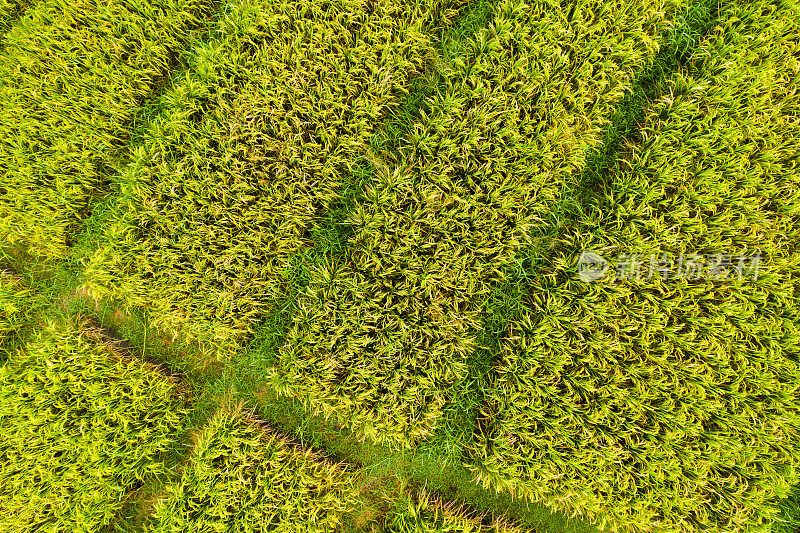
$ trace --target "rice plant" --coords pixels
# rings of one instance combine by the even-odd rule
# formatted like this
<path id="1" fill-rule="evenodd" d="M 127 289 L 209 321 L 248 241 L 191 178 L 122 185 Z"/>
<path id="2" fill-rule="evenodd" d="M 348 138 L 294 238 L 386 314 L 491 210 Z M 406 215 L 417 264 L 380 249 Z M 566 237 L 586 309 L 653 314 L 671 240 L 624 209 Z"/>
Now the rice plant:
<path id="1" fill-rule="evenodd" d="M 2 43 L 3 35 L 6 32 L 10 29 L 17 16 L 25 9 L 30 2 L 26 0 L 0 0 L 0 43 Z"/>
<path id="2" fill-rule="evenodd" d="M 34 256 L 63 257 L 70 237 L 87 214 L 92 198 L 103 193 L 109 174 L 118 162 L 131 122 L 144 101 L 167 74 L 213 6 L 211 0 L 146 0 L 137 2 L 96 0 L 44 0 L 29 9 L 6 36 L 0 51 L 0 241 L 25 246 Z"/>
<path id="3" fill-rule="evenodd" d="M 528 243 L 528 229 L 551 208 L 563 183 L 582 165 L 587 149 L 597 144 L 608 115 L 629 88 L 635 71 L 657 53 L 657 39 L 684 6 L 683 2 L 588 2 L 567 14 L 554 2 L 525 2 L 514 0 L 497 3 L 486 28 L 478 32 L 449 65 L 439 65 L 445 86 L 427 100 L 397 151 L 381 154 L 384 164 L 364 189 L 364 198 L 347 219 L 354 228 L 350 253 L 308 268 L 308 283 L 298 302 L 298 311 L 267 377 L 278 392 L 301 400 L 315 413 L 335 419 L 361 436 L 387 445 L 410 449 L 433 434 L 458 383 L 470 383 L 476 377 L 468 375 L 468 359 L 479 347 L 477 336 L 482 327 L 483 302 L 503 277 L 503 267 L 514 260 L 515 251 Z"/>
<path id="4" fill-rule="evenodd" d="M 192 49 L 189 69 L 159 101 L 160 113 L 153 119 L 132 162 L 120 177 L 123 196 L 114 208 L 100 247 L 87 268 L 87 289 L 96 294 L 116 297 L 133 306 L 146 307 L 154 325 L 170 333 L 203 341 L 214 358 L 227 359 L 247 339 L 285 287 L 293 258 L 310 247 L 310 233 L 314 218 L 338 200 L 342 184 L 357 172 L 377 123 L 404 91 L 410 77 L 424 70 L 432 45 L 428 31 L 446 23 L 455 13 L 460 1 L 367 0 L 234 2 L 228 5 L 213 33 L 217 38 Z"/>
<path id="5" fill-rule="evenodd" d="M 77 532 L 99 531 L 113 523 L 127 493 L 148 476 L 167 474 L 158 459 L 171 445 L 182 424 L 183 408 L 177 385 L 144 364 L 121 357 L 116 351 L 79 322 L 49 321 L 26 346 L 0 367 L 0 530 L 19 532 Z"/>
<path id="6" fill-rule="evenodd" d="M 800 103 L 796 82 L 800 66 L 800 10 L 790 3 L 757 2 L 725 4 L 722 16 L 687 67 L 672 79 L 668 91 L 648 109 L 641 131 L 641 144 L 628 143 L 610 175 L 601 211 L 589 211 L 580 224 L 554 242 L 551 257 L 528 287 L 523 316 L 511 324 L 501 344 L 474 451 L 478 458 L 472 467 L 485 485 L 547 503 L 557 509 L 590 517 L 613 531 L 746 532 L 769 531 L 775 500 L 784 496 L 797 481 L 800 396 L 800 369 L 797 361 L 800 255 L 800 174 L 797 167 Z M 751 256 L 762 253 L 762 270 L 739 277 L 736 260 L 710 277 L 674 279 L 659 269 L 663 255 L 724 254 Z M 617 263 L 600 282 L 580 282 L 574 265 L 582 250 L 594 250 Z M 637 253 L 643 274 L 639 279 L 625 276 L 634 269 Z"/>
<path id="7" fill-rule="evenodd" d="M 22 334 L 32 326 L 36 313 L 45 305 L 45 300 L 33 290 L 25 286 L 20 278 L 11 271 L 3 269 L 0 264 L 0 364 L 13 352 L 14 346 L 18 345 Z"/>
<path id="8" fill-rule="evenodd" d="M 252 533 L 266 531 L 305 532 L 326 532 L 341 531 L 343 515 L 352 510 L 356 496 L 355 488 L 347 474 L 336 465 L 320 460 L 307 451 L 302 451 L 275 434 L 262 429 L 236 409 L 219 411 L 199 437 L 178 481 L 169 485 L 155 507 L 153 519 L 145 529 L 150 532 L 199 531 L 227 531 L 233 533 Z"/>

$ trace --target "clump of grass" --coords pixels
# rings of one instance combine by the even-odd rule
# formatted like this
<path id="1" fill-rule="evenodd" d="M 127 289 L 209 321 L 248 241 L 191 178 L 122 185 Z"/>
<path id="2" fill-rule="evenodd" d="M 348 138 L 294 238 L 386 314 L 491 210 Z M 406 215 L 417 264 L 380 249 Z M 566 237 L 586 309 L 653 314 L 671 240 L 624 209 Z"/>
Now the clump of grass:
<path id="1" fill-rule="evenodd" d="M 475 389 L 487 363 L 485 356 L 472 357 L 481 347 L 483 303 L 504 279 L 503 269 L 529 241 L 527 230 L 548 212 L 564 181 L 582 166 L 587 149 L 597 144 L 608 115 L 629 88 L 636 70 L 656 54 L 658 37 L 683 4 L 677 1 L 652 4 L 599 3 L 576 11 L 571 18 L 548 2 L 527 3 L 500 2 L 488 18 L 492 23 L 474 35 L 440 72 L 447 82 L 428 99 L 419 120 L 412 124 L 396 151 L 383 154 L 385 162 L 365 189 L 363 199 L 347 219 L 355 228 L 348 255 L 313 266 L 308 272 L 309 281 L 298 302 L 299 309 L 267 377 L 278 392 L 301 400 L 317 414 L 332 418 L 366 438 L 391 447 L 414 448 L 437 432 L 447 440 L 469 439 L 463 424 L 478 403 Z M 445 444 L 456 455 L 466 442 Z"/>
<path id="2" fill-rule="evenodd" d="M 779 499 L 797 482 L 800 372 L 796 359 L 798 312 L 800 216 L 795 152 L 800 101 L 791 81 L 797 76 L 800 11 L 794 5 L 759 2 L 728 5 L 686 67 L 668 81 L 662 97 L 648 108 L 641 127 L 641 144 L 629 141 L 621 145 L 624 156 L 608 170 L 607 186 L 598 193 L 608 211 L 589 210 L 578 224 L 558 236 L 550 258 L 522 295 L 526 310 L 509 325 L 487 393 L 473 468 L 486 485 L 539 501 L 566 512 L 580 512 L 610 529 L 625 531 L 767 531 Z M 752 255 L 758 250 L 764 259 L 757 277 L 739 280 L 731 267 L 728 279 L 664 280 L 658 271 L 647 280 L 650 254 L 737 254 Z M 574 265 L 580 250 L 595 250 L 610 260 L 621 254 L 642 254 L 644 278 L 613 281 L 613 269 L 604 281 L 590 284 L 578 280 Z"/>
<path id="3" fill-rule="evenodd" d="M 166 472 L 160 458 L 169 448 L 181 425 L 183 399 L 176 384 L 142 363 L 124 357 L 77 321 L 49 321 L 30 342 L 0 367 L 0 480 L 0 529 L 7 531 L 37 531 L 70 532 L 82 530 L 99 530 L 112 524 L 126 494 L 149 476 L 164 476 Z"/>
<path id="4" fill-rule="evenodd" d="M 0 241 L 24 245 L 33 255 L 64 258 L 70 237 L 88 214 L 92 198 L 101 193 L 125 143 L 128 125 L 153 88 L 168 74 L 175 60 L 193 39 L 193 30 L 199 28 L 213 6 L 212 0 L 144 0 L 137 2 L 82 0 L 44 0 L 31 7 L 6 36 L 0 51 L 0 175 L 4 176 L 0 190 Z"/>
<path id="5" fill-rule="evenodd" d="M 333 3 L 307 0 L 300 2 L 229 3 L 216 29 L 217 39 L 194 48 L 188 72 L 162 97 L 161 112 L 152 122 L 134 161 L 121 176 L 122 200 L 109 213 L 111 223 L 87 269 L 88 286 L 94 294 L 110 294 L 136 307 L 146 307 L 155 327 L 200 340 L 224 360 L 243 345 L 290 287 L 294 258 L 310 249 L 312 236 L 320 240 L 341 229 L 336 225 L 314 229 L 316 217 L 323 212 L 335 218 L 345 181 L 357 174 L 376 124 L 405 90 L 409 79 L 422 70 L 433 43 L 425 31 L 438 23 L 433 16 L 448 20 L 459 1 L 435 2 L 427 6 L 411 1 L 338 1 Z"/>

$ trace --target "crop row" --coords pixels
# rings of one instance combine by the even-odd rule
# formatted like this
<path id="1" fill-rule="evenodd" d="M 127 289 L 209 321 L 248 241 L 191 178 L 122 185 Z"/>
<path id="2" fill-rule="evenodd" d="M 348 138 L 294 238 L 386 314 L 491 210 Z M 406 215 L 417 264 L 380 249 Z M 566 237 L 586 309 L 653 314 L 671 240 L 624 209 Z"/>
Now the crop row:
<path id="1" fill-rule="evenodd" d="M 144 364 L 125 358 L 78 322 L 49 321 L 23 349 L 19 350 L 0 366 L 0 530 L 20 532 L 80 532 L 97 531 L 113 522 L 127 493 L 148 476 L 167 474 L 159 457 L 170 449 L 177 432 L 181 430 L 184 411 L 177 385 Z"/>
<path id="2" fill-rule="evenodd" d="M 432 45 L 429 33 L 452 18 L 460 1 L 436 1 L 423 4 L 415 1 L 305 0 L 299 2 L 245 1 L 231 3 L 215 29 L 216 38 L 193 49 L 189 69 L 160 100 L 161 109 L 121 177 L 123 196 L 111 209 L 110 227 L 102 237 L 103 244 L 86 271 L 95 294 L 110 294 L 147 309 L 153 324 L 171 333 L 188 335 L 205 343 L 214 357 L 229 358 L 248 336 L 280 292 L 293 257 L 310 247 L 308 235 L 316 216 L 331 206 L 362 160 L 381 119 L 402 95 L 411 78 L 425 69 Z"/>
<path id="3" fill-rule="evenodd" d="M 427 100 L 398 150 L 384 155 L 385 164 L 365 187 L 364 199 L 348 217 L 355 229 L 347 256 L 310 269 L 308 287 L 300 297 L 299 310 L 267 378 L 279 392 L 304 401 L 314 412 L 333 417 L 358 433 L 383 444 L 412 447 L 431 435 L 442 421 L 447 405 L 455 402 L 453 391 L 474 379 L 467 362 L 479 346 L 484 304 L 517 250 L 529 242 L 528 231 L 551 209 L 563 184 L 582 167 L 587 149 L 597 144 L 608 117 L 631 84 L 634 73 L 656 54 L 658 38 L 683 7 L 683 2 L 587 2 L 566 13 L 557 2 L 506 0 L 494 6 L 490 24 L 475 35 L 450 65 L 441 67 L 443 87 Z"/>
<path id="4" fill-rule="evenodd" d="M 59 257 L 64 254 L 67 241 L 87 212 L 90 199 L 101 190 L 138 110 L 153 89 L 168 73 L 212 7 L 211 0 L 141 0 L 133 2 L 113 0 L 43 0 L 29 9 L 6 36 L 0 51 L 0 241 L 23 244 L 33 255 Z"/>
<path id="5" fill-rule="evenodd" d="M 561 182 L 581 166 L 586 149 L 597 142 L 607 117 L 630 83 L 635 71 L 656 53 L 658 36 L 684 4 L 666 1 L 653 10 L 640 3 L 586 5 L 567 14 L 548 3 L 504 2 L 495 7 L 494 23 L 469 43 L 466 54 L 442 74 L 449 80 L 397 154 L 391 154 L 366 189 L 366 200 L 349 218 L 356 227 L 351 258 L 309 269 L 310 286 L 301 299 L 301 312 L 269 378 L 280 392 L 305 400 L 318 414 L 336 415 L 360 433 L 383 442 L 410 446 L 430 434 L 448 399 L 448 389 L 467 378 L 466 358 L 474 349 L 482 301 L 517 248 L 525 242 L 527 227 L 550 208 Z M 432 24 L 428 17 L 400 4 L 381 4 L 373 12 L 347 4 L 323 12 L 315 2 L 303 6 L 273 4 L 260 10 L 240 3 L 221 21 L 222 37 L 198 48 L 187 76 L 164 96 L 164 107 L 124 175 L 122 203 L 111 209 L 113 221 L 87 271 L 90 290 L 145 307 L 156 326 L 203 340 L 221 357 L 229 357 L 274 303 L 298 254 L 310 245 L 307 234 L 316 216 L 334 203 L 357 162 L 368 156 L 368 145 L 382 115 L 430 55 L 431 42 L 421 30 Z M 303 62 L 304 56 L 325 49 L 325 61 Z"/>
<path id="6" fill-rule="evenodd" d="M 668 91 L 648 110 L 640 143 L 625 146 L 627 154 L 610 172 L 602 207 L 557 241 L 552 257 L 526 293 L 527 312 L 506 332 L 487 396 L 482 433 L 475 445 L 479 475 L 487 485 L 545 502 L 560 510 L 581 513 L 619 531 L 768 531 L 774 498 L 786 496 L 790 484 L 797 483 L 800 394 L 798 289 L 800 285 L 800 173 L 798 169 L 800 45 L 800 10 L 791 2 L 731 2 L 691 63 L 672 80 Z M 602 279 L 591 283 L 579 280 L 574 264 L 583 250 L 592 250 L 607 259 L 610 268 Z"/>
<path id="7" fill-rule="evenodd" d="M 485 526 L 422 495 L 409 496 L 407 503 L 378 516 L 365 503 L 359 489 L 357 475 L 346 471 L 341 466 L 321 460 L 308 451 L 302 451 L 273 433 L 262 429 L 238 411 L 222 410 L 215 415 L 199 437 L 178 481 L 168 486 L 156 505 L 152 520 L 145 529 L 157 533 L 179 531 L 226 531 L 247 533 L 265 531 L 345 531 L 348 526 L 361 530 L 402 533 L 446 532 L 451 533 L 510 533 L 518 531 L 498 522 L 490 526 Z"/>

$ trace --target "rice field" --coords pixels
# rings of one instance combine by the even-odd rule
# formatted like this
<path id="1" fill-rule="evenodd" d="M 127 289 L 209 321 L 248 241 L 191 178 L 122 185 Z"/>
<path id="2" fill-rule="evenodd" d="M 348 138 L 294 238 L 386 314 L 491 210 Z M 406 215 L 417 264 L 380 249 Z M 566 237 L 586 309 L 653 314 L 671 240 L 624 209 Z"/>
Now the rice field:
<path id="1" fill-rule="evenodd" d="M 64 257 L 72 233 L 87 215 L 90 200 L 101 193 L 118 161 L 116 153 L 125 146 L 134 118 L 154 89 L 169 75 L 174 62 L 186 49 L 202 25 L 202 17 L 212 9 L 210 2 L 184 2 L 158 1 L 135 4 L 89 0 L 78 2 L 55 0 L 32 5 L 6 35 L 0 51 L 0 173 L 3 177 L 0 187 L 0 239 L 11 244 L 21 244 L 40 256 Z"/>
<path id="2" fill-rule="evenodd" d="M 410 77 L 423 70 L 431 45 L 423 30 L 452 16 L 453 2 L 436 3 L 433 10 L 410 9 L 412 4 L 383 2 L 370 12 L 362 9 L 360 2 L 330 3 L 311 0 L 305 3 L 237 2 L 221 18 L 215 31 L 220 37 L 192 49 L 188 69 L 159 102 L 160 109 L 121 178 L 121 194 L 100 247 L 86 270 L 92 290 L 148 308 L 153 323 L 166 330 L 200 339 L 221 358 L 230 358 L 247 334 L 251 334 L 270 301 L 276 298 L 294 258 L 310 245 L 308 237 L 315 214 L 331 205 L 365 154 L 382 112 L 400 96 Z M 311 53 L 322 54 L 323 60 L 312 59 Z"/>
<path id="3" fill-rule="evenodd" d="M 682 5 L 667 1 L 654 12 L 647 6 L 606 8 L 602 24 L 592 8 L 573 16 L 574 25 L 588 28 L 572 37 L 581 53 L 561 52 L 556 40 L 567 24 L 547 17 L 545 4 L 533 25 L 524 3 L 502 3 L 492 11 L 493 29 L 479 32 L 450 71 L 444 71 L 442 93 L 427 104 L 427 121 L 411 123 L 406 145 L 386 156 L 361 192 L 364 198 L 346 218 L 356 229 L 347 256 L 294 267 L 291 260 L 306 251 L 315 213 L 326 212 L 341 195 L 342 183 L 358 172 L 351 162 L 371 159 L 369 138 L 375 133 L 380 108 L 364 109 L 364 118 L 327 116 L 339 99 L 352 99 L 345 87 L 358 87 L 358 79 L 325 78 L 316 98 L 301 84 L 302 97 L 278 93 L 292 87 L 275 70 L 264 73 L 279 88 L 268 102 L 289 101 L 291 110 L 308 109 L 303 115 L 322 121 L 319 126 L 294 120 L 295 110 L 278 121 L 320 133 L 309 138 L 275 132 L 272 151 L 267 137 L 250 138 L 247 129 L 258 128 L 258 109 L 274 110 L 276 105 L 258 104 L 246 88 L 234 92 L 248 108 L 229 107 L 222 95 L 200 119 L 207 133 L 170 131 L 190 127 L 185 94 L 168 94 L 168 100 L 179 103 L 180 115 L 161 114 L 149 151 L 140 154 L 150 169 L 155 154 L 173 154 L 163 168 L 129 178 L 130 192 L 123 191 L 124 213 L 118 216 L 87 271 L 91 289 L 146 307 L 154 324 L 192 334 L 211 345 L 221 358 L 236 350 L 235 339 L 253 333 L 266 305 L 279 299 L 282 279 L 299 267 L 307 278 L 295 320 L 268 376 L 282 394 L 305 399 L 311 409 L 327 417 L 334 413 L 366 437 L 409 448 L 432 431 L 447 399 L 447 390 L 466 377 L 466 358 L 474 348 L 482 301 L 522 240 L 530 220 L 545 213 L 561 180 L 580 167 L 586 148 L 596 143 L 608 114 L 630 84 L 635 69 L 654 55 L 657 37 Z M 265 149 L 268 165 L 243 166 L 212 161 L 200 139 L 233 144 L 239 150 Z M 219 70 L 234 72 L 221 59 L 239 56 L 230 47 L 244 45 L 237 37 L 230 46 L 220 43 L 193 68 L 198 72 L 216 64 Z M 309 160 L 292 173 L 292 155 L 276 149 L 288 135 L 309 158 L 324 160 L 328 168 Z M 539 79 L 530 75 L 532 65 L 559 52 L 558 75 Z M 375 17 L 389 22 L 416 55 L 425 50 L 398 29 L 398 18 Z M 421 70 L 422 54 L 414 62 L 389 66 L 406 74 Z M 270 48 L 262 58 L 292 54 L 288 42 L 283 53 L 270 38 Z M 564 80 L 585 79 L 564 101 Z M 359 97 L 378 105 L 384 97 L 357 90 Z M 522 63 L 502 50 L 517 47 L 528 59 Z M 219 123 L 252 116 L 253 126 Z M 508 104 L 512 90 L 524 96 L 515 107 Z M 463 173 L 484 186 L 458 182 Z M 600 57 L 591 77 L 585 77 L 587 66 Z M 317 114 L 308 97 L 329 110 Z M 345 56 L 358 51 L 344 48 L 330 57 Z M 254 165 L 260 156 L 252 152 L 245 160 Z M 451 116 L 463 117 L 463 123 L 448 125 Z M 255 194 L 266 188 L 281 196 Z M 538 134 L 547 122 L 559 125 Z M 369 70 L 385 78 L 378 64 Z M 343 109 L 363 109 L 355 101 Z M 255 64 L 242 69 L 263 73 Z M 295 30 L 280 26 L 294 40 Z M 422 341 L 425 350 L 410 349 Z M 129 171 L 140 173 L 137 162 Z"/>
<path id="4" fill-rule="evenodd" d="M 477 33 L 451 68 L 444 72 L 441 90 L 426 103 L 423 117 L 412 123 L 400 147 L 385 158 L 384 166 L 365 188 L 364 199 L 347 219 L 356 227 L 347 256 L 326 262 L 310 271 L 308 284 L 298 303 L 299 310 L 268 377 L 282 393 L 305 400 L 313 411 L 337 418 L 368 438 L 396 446 L 413 447 L 434 431 L 459 384 L 470 378 L 468 361 L 479 345 L 482 307 L 518 250 L 527 242 L 529 227 L 542 218 L 557 196 L 560 184 L 582 165 L 587 148 L 597 144 L 606 118 L 628 88 L 637 68 L 655 55 L 655 40 L 681 8 L 680 2 L 612 4 L 605 1 L 573 13 L 571 21 L 545 4 L 534 7 L 519 1 L 500 2 L 492 13 L 492 26 Z M 547 60 L 552 73 L 534 68 Z"/>
<path id="5" fill-rule="evenodd" d="M 800 96 L 800 8 L 781 0 L 579 0 L 231 0 L 77 0 L 0 1 L 0 531 L 233 531 L 582 533 L 587 532 L 800 532 L 800 371 L 797 346 L 800 341 Z"/>

